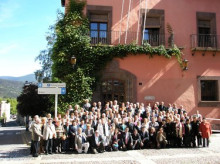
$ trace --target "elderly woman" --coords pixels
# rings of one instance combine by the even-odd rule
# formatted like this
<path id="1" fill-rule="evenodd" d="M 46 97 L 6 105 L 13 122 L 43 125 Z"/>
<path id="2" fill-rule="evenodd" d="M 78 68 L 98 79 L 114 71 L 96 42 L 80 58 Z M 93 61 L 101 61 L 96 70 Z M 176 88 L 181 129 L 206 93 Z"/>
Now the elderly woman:
<path id="1" fill-rule="evenodd" d="M 200 125 L 199 128 L 199 130 L 202 136 L 203 140 L 203 147 L 207 147 L 205 146 L 209 147 L 209 139 L 212 133 L 211 126 L 209 122 L 207 122 L 207 121 L 204 117 L 203 120 Z"/>
<path id="2" fill-rule="evenodd" d="M 41 119 L 41 133 L 43 136 L 44 128 L 46 128 L 47 123 L 46 125 L 47 119 L 48 118 L 44 117 Z M 39 153 L 44 153 L 45 149 L 45 142 L 43 138 L 41 138 L 40 141 L 40 148 Z"/>
<path id="3" fill-rule="evenodd" d="M 183 123 L 181 123 L 179 118 L 177 118 L 176 121 L 176 143 L 178 147 L 181 147 L 182 145 L 183 132 L 183 128 L 184 128 L 182 124 Z"/>
<path id="4" fill-rule="evenodd" d="M 52 124 L 52 119 L 48 119 L 48 123 L 47 124 L 44 128 L 43 134 L 43 138 L 45 142 L 45 153 L 47 156 L 48 152 L 50 154 L 52 154 L 53 143 L 53 139 L 57 138 L 56 137 L 56 133 L 54 124 Z"/>

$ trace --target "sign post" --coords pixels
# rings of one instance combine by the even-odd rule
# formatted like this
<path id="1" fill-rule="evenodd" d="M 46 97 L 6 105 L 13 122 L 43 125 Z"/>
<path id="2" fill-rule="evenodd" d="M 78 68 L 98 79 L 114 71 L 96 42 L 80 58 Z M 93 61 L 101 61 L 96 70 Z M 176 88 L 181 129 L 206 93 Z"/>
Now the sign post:
<path id="1" fill-rule="evenodd" d="M 53 116 L 57 117 L 57 113 L 58 101 L 58 94 L 62 94 L 62 95 L 66 94 L 66 83 L 38 83 L 38 94 L 54 94 L 55 96 L 55 115 Z"/>
<path id="2" fill-rule="evenodd" d="M 57 116 L 57 112 L 58 100 L 58 94 L 55 94 L 55 119 Z"/>

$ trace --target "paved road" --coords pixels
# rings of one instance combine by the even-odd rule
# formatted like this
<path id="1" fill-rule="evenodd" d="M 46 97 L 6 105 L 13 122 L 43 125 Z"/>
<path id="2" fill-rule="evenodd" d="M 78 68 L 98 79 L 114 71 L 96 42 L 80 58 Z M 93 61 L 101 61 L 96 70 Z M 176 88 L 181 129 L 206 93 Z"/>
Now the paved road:
<path id="1" fill-rule="evenodd" d="M 29 146 L 26 144 L 29 139 L 30 133 L 26 132 L 24 128 L 16 126 L 17 127 L 8 127 L 0 128 L 0 134 L 4 134 L 0 136 L 0 163 L 6 164 L 10 163 L 15 164 L 33 164 L 37 163 L 46 164 L 56 164 L 60 163 L 75 164 L 81 164 L 85 163 L 92 164 L 147 164 L 156 164 L 154 163 L 163 164 L 177 164 L 181 163 L 186 164 L 220 164 L 220 134 L 216 134 L 212 135 L 210 146 L 209 148 L 193 148 L 159 149 L 148 149 L 135 151 L 119 152 L 106 152 L 102 154 L 61 154 L 45 155 L 41 155 L 37 158 L 33 158 L 29 153 Z"/>
<path id="2" fill-rule="evenodd" d="M 6 123 L 6 127 L 1 127 L 0 130 L 0 145 L 17 144 L 25 144 L 26 142 L 25 143 L 24 139 L 21 134 L 25 132 L 24 129 L 17 125 L 16 121 L 11 121 Z"/>

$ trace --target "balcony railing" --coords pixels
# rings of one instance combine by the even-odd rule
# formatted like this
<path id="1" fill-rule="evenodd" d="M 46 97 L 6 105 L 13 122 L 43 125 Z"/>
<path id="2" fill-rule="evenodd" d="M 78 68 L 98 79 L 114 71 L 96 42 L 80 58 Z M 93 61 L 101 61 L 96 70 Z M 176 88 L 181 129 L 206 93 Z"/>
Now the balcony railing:
<path id="1" fill-rule="evenodd" d="M 98 44 L 106 44 L 111 45 L 124 44 L 128 44 L 135 43 L 139 45 L 143 45 L 141 44 L 144 43 L 148 43 L 152 46 L 158 46 L 163 45 L 167 47 L 171 47 L 173 43 L 173 36 L 161 34 L 155 34 L 145 33 L 144 36 L 140 33 L 129 31 L 127 33 L 124 31 L 118 32 L 120 31 L 107 31 L 109 32 L 103 31 L 92 31 L 91 33 L 90 31 L 91 43 L 95 45 Z M 144 37 L 144 38 L 143 42 L 142 41 L 142 37 Z"/>
<path id="2" fill-rule="evenodd" d="M 191 48 L 206 48 L 219 49 L 220 47 L 220 42 L 219 44 L 220 36 L 220 35 L 216 35 L 206 34 L 208 35 L 203 34 L 199 34 L 199 35 L 194 34 L 192 35 L 191 36 Z"/>

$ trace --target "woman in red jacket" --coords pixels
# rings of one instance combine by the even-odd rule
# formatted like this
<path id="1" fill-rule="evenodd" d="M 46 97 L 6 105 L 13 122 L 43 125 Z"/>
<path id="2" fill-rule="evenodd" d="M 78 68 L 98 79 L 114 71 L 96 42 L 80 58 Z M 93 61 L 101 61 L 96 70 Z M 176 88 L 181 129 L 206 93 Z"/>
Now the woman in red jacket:
<path id="1" fill-rule="evenodd" d="M 212 133 L 211 128 L 211 126 L 209 122 L 207 122 L 207 121 L 204 117 L 203 120 L 200 125 L 199 128 L 199 130 L 202 134 L 203 142 L 203 146 L 204 148 L 207 144 L 207 148 L 209 145 L 209 139 Z"/>

